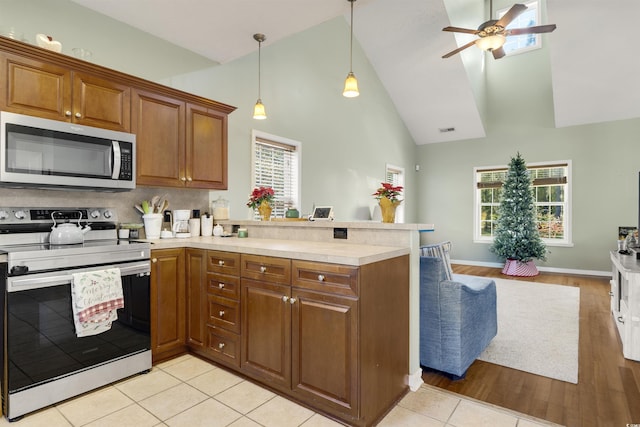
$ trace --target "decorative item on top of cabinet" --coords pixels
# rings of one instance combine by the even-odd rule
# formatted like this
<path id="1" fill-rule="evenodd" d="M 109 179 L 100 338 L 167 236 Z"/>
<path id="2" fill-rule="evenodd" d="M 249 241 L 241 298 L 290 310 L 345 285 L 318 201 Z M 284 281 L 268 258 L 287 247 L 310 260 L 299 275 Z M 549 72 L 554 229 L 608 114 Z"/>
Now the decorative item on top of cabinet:
<path id="1" fill-rule="evenodd" d="M 161 249 L 151 251 L 151 344 L 154 363 L 161 360 L 186 352 L 186 330 L 185 323 L 186 317 L 185 310 L 186 306 L 185 299 L 186 295 L 185 276 L 185 248 Z"/>

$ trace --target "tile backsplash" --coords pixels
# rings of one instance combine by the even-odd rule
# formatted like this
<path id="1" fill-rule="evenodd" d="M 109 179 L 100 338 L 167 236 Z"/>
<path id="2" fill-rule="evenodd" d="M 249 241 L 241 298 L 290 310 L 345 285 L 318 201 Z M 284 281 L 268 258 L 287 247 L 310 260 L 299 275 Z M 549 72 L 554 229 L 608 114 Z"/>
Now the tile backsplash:
<path id="1" fill-rule="evenodd" d="M 85 207 L 92 206 L 113 208 L 117 213 L 120 222 L 142 223 L 141 214 L 133 207 L 144 199 L 149 200 L 155 195 L 166 197 L 170 204 L 168 210 L 179 209 L 200 209 L 202 213 L 210 211 L 209 198 L 209 190 L 189 189 L 176 189 L 141 187 L 131 191 L 115 193 L 88 191 L 49 190 L 0 188 L 0 207 Z"/>

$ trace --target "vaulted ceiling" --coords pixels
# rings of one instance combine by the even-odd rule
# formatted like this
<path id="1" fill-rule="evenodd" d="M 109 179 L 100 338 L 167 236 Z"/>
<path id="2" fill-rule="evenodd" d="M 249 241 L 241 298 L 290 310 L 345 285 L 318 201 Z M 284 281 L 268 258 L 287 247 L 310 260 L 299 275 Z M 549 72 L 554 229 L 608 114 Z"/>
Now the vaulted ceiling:
<path id="1" fill-rule="evenodd" d="M 485 132 L 474 90 L 473 74 L 482 72 L 482 55 L 475 47 L 447 60 L 440 59 L 443 54 L 470 40 L 467 36 L 455 36 L 440 30 L 447 25 L 474 28 L 486 20 L 487 9 L 484 0 L 358 0 L 355 4 L 354 34 L 376 71 L 417 144 L 423 144 L 484 137 Z M 555 124 L 560 127 L 640 117 L 640 60 L 635 48 L 635 28 L 640 11 L 640 3 L 636 0 L 546 0 L 547 23 L 556 23 L 559 28 L 545 39 L 549 45 Z M 257 43 L 246 35 L 260 31 L 268 35 L 267 45 L 341 15 L 348 19 L 350 2 L 342 0 L 72 0 L 79 4 L 221 63 L 229 62 L 256 50 Z M 497 7 L 507 7 L 513 4 L 505 0 L 495 0 Z M 455 132 L 441 132 L 446 128 L 455 128 Z"/>

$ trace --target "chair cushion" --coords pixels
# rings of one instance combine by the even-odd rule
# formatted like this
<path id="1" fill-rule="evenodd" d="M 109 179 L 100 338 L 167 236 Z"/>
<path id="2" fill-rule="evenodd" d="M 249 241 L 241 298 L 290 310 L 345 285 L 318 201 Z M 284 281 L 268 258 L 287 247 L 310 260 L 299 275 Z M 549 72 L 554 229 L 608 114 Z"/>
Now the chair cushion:
<path id="1" fill-rule="evenodd" d="M 436 244 L 424 245 L 420 247 L 421 251 L 420 255 L 423 256 L 437 257 L 442 259 L 445 269 L 446 280 L 452 280 L 452 276 L 453 274 L 450 259 L 451 241 L 447 241 L 445 242 L 438 243 Z"/>

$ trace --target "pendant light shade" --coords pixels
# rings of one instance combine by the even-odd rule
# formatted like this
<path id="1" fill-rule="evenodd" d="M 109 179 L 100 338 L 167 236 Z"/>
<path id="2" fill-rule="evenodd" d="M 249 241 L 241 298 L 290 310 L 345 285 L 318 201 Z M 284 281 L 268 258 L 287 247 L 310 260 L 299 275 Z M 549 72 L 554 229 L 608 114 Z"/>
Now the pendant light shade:
<path id="1" fill-rule="evenodd" d="M 258 69 L 258 98 L 254 108 L 253 118 L 259 120 L 263 120 L 267 118 L 265 108 L 261 100 L 261 44 L 267 37 L 263 34 L 258 33 L 253 35 L 253 37 L 259 44 Z"/>
<path id="2" fill-rule="evenodd" d="M 353 34 L 353 9 L 355 0 L 348 0 L 351 4 L 351 15 L 350 38 L 350 70 L 345 80 L 344 88 L 343 92 L 343 96 L 350 98 L 359 96 L 358 83 L 355 75 L 352 70 Z"/>

